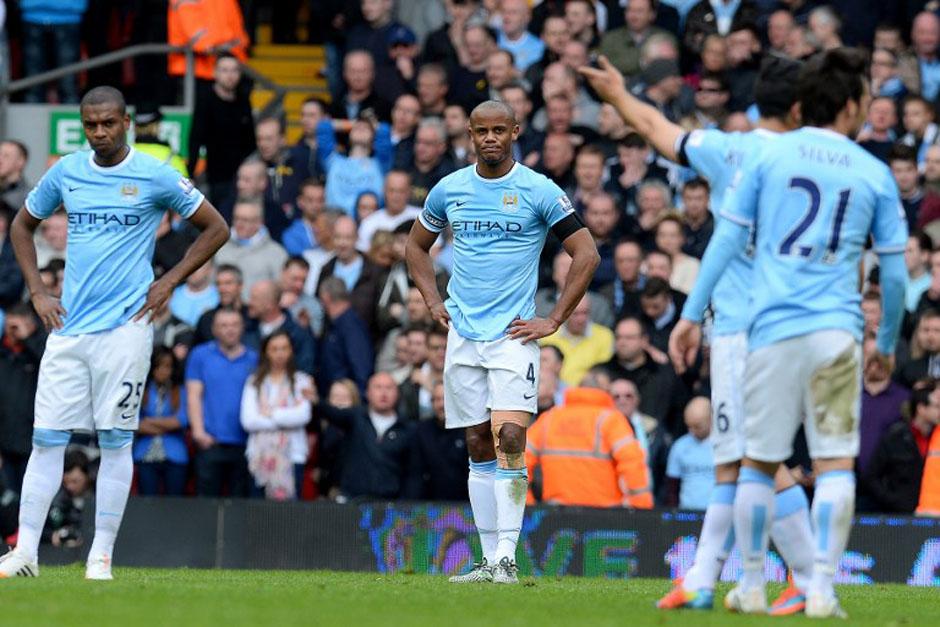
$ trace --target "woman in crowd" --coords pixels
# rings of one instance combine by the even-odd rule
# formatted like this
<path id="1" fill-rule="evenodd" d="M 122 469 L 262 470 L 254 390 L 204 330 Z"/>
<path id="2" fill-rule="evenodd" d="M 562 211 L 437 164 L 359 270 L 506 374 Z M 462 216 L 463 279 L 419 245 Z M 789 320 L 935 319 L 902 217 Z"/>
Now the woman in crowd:
<path id="1" fill-rule="evenodd" d="M 153 351 L 149 377 L 143 397 L 140 424 L 133 451 L 138 474 L 138 493 L 147 496 L 162 494 L 180 496 L 184 493 L 187 477 L 189 458 L 184 432 L 188 425 L 185 388 L 179 381 L 179 364 L 171 348 L 156 346 Z"/>

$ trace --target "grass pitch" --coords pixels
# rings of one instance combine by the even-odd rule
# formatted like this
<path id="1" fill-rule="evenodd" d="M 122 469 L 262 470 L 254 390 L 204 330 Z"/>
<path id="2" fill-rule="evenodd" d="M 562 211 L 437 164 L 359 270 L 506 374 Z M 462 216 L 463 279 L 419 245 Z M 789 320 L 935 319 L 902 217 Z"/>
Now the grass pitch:
<path id="1" fill-rule="evenodd" d="M 36 625 L 65 625 L 71 627 L 189 626 L 260 627 L 340 625 L 347 627 L 374 625 L 406 625 L 410 627 L 450 627 L 487 625 L 541 627 L 553 625 L 629 626 L 636 625 L 772 625 L 820 624 L 801 617 L 780 619 L 732 615 L 719 608 L 712 612 L 659 612 L 652 605 L 670 586 L 665 580 L 609 580 L 572 577 L 529 579 L 519 586 L 472 585 L 460 586 L 448 584 L 445 577 L 324 572 L 169 570 L 116 568 L 114 582 L 90 582 L 83 580 L 82 566 L 43 569 L 39 579 L 13 579 L 0 582 L 0 624 L 21 627 Z M 839 593 L 853 625 L 931 625 L 940 623 L 940 595 L 936 590 L 895 585 L 880 585 L 871 587 L 842 587 Z"/>

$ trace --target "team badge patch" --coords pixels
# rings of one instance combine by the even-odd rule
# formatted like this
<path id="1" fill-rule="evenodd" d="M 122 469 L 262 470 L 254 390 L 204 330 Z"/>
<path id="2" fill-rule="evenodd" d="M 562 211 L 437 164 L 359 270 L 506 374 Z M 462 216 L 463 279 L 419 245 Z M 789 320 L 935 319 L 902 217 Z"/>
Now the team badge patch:
<path id="1" fill-rule="evenodd" d="M 503 194 L 503 198 L 502 202 L 503 206 L 503 210 L 512 212 L 517 211 L 519 207 L 518 194 L 514 193 L 507 193 L 509 192 Z"/>
<path id="2" fill-rule="evenodd" d="M 124 183 L 121 188 L 121 196 L 128 198 L 137 196 L 139 193 L 138 186 L 133 183 Z"/>

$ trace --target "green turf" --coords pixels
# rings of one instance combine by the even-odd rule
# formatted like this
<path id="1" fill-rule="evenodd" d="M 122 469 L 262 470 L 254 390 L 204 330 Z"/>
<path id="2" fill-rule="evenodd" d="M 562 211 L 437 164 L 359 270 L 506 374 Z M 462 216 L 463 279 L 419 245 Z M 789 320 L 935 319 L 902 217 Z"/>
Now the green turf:
<path id="1" fill-rule="evenodd" d="M 86 582 L 80 567 L 44 568 L 40 579 L 13 579 L 0 582 L 0 625 L 66 625 L 70 627 L 205 626 L 239 627 L 243 626 L 336 625 L 351 627 L 370 625 L 396 625 L 446 627 L 492 625 L 509 626 L 589 625 L 593 626 L 674 625 L 718 625 L 811 624 L 804 618 L 775 619 L 729 615 L 722 609 L 711 612 L 659 612 L 652 607 L 655 599 L 667 590 L 668 583 L 661 580 L 612 580 L 577 578 L 527 580 L 520 586 L 506 587 L 491 585 L 453 586 L 444 577 L 321 572 L 171 570 L 116 568 L 114 582 Z M 840 595 L 854 625 L 927 625 L 940 623 L 940 596 L 936 590 L 892 585 L 840 588 Z"/>

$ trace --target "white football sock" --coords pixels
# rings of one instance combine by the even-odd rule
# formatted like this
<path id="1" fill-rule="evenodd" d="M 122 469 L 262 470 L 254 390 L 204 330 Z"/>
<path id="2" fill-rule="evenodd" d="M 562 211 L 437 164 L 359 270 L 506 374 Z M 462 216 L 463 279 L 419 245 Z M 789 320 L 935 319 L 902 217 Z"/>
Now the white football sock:
<path id="1" fill-rule="evenodd" d="M 495 485 L 498 537 L 498 541 L 495 559 L 496 564 L 503 558 L 508 557 L 510 561 L 515 562 L 516 548 L 522 524 L 528 488 L 527 469 L 506 469 L 498 468 L 496 472 Z"/>
<path id="2" fill-rule="evenodd" d="M 738 546 L 742 555 L 743 571 L 741 586 L 746 590 L 764 586 L 763 572 L 769 538 L 769 531 L 774 512 L 774 478 L 750 467 L 742 467 L 739 476 L 734 507 L 734 528 Z"/>
<path id="3" fill-rule="evenodd" d="M 734 502 L 736 490 L 736 483 L 717 483 L 712 492 L 710 502 L 706 510 L 693 564 L 683 579 L 683 587 L 687 590 L 713 589 L 720 575 L 722 567 L 734 545 Z"/>
<path id="4" fill-rule="evenodd" d="M 809 503 L 801 486 L 794 485 L 776 494 L 775 501 L 775 514 L 770 533 L 770 537 L 792 573 L 795 586 L 805 593 L 813 572 L 813 534 L 809 512 Z"/>
<path id="5" fill-rule="evenodd" d="M 110 559 L 128 498 L 133 476 L 133 462 L 131 445 L 116 449 L 101 448 L 101 459 L 97 478 L 96 497 L 95 535 L 88 557 L 89 561 L 104 556 Z"/>
<path id="6" fill-rule="evenodd" d="M 838 568 L 839 562 L 847 545 L 853 521 L 855 498 L 855 478 L 852 471 L 838 470 L 822 473 L 817 477 L 815 494 L 812 506 L 812 515 L 816 533 L 814 540 L 814 565 L 812 578 L 809 587 L 809 593 L 830 597 L 834 595 L 833 580 Z"/>
<path id="7" fill-rule="evenodd" d="M 38 547 L 51 503 L 62 483 L 64 464 L 65 446 L 39 446 L 34 444 L 28 462 L 23 481 L 19 514 L 19 525 L 17 549 L 32 562 L 38 561 Z"/>
<path id="8" fill-rule="evenodd" d="M 475 462 L 471 460 L 468 481 L 468 489 L 475 525 L 479 534 L 483 556 L 491 566 L 495 563 L 498 534 L 497 519 L 497 504 L 494 484 L 495 480 L 497 464 L 496 460 L 485 462 Z"/>

